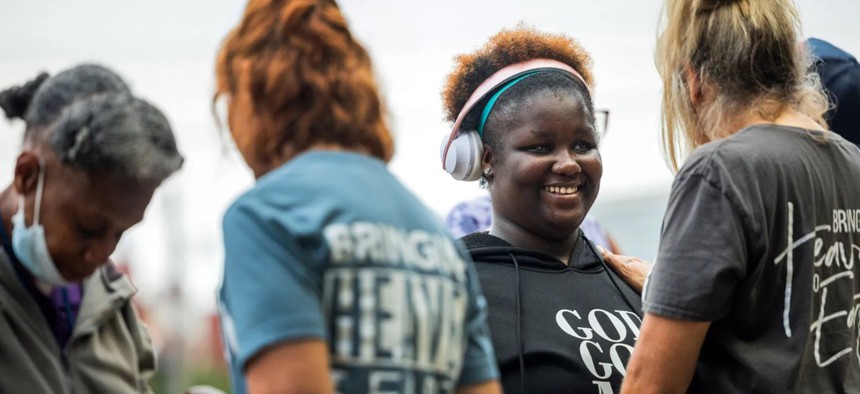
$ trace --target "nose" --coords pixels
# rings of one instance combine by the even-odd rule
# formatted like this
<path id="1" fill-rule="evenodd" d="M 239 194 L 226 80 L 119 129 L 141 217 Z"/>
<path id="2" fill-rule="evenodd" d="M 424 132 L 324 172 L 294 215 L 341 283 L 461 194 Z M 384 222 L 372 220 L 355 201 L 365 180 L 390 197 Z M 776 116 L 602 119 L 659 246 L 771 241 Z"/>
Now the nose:
<path id="1" fill-rule="evenodd" d="M 560 175 L 569 176 L 573 176 L 581 172 L 582 168 L 575 159 L 574 155 L 569 152 L 565 151 L 558 154 L 555 162 L 552 167 L 552 172 Z"/>

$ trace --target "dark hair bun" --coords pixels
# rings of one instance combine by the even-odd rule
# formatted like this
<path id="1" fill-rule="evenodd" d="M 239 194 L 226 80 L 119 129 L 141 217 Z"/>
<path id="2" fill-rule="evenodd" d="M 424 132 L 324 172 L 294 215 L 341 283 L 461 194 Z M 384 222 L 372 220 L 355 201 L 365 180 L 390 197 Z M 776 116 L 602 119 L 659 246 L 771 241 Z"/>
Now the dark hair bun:
<path id="1" fill-rule="evenodd" d="M 18 118 L 23 119 L 37 91 L 44 81 L 49 78 L 49 74 L 44 72 L 22 86 L 15 86 L 0 92 L 0 106 L 8 119 L 13 119 Z"/>

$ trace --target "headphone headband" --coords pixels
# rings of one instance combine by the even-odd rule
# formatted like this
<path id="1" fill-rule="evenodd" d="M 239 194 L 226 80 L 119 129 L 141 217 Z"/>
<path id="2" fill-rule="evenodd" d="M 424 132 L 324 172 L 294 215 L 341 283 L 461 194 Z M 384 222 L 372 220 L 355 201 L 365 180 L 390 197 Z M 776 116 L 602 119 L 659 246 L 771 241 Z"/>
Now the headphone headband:
<path id="1" fill-rule="evenodd" d="M 523 74 L 533 70 L 542 69 L 556 69 L 561 70 L 573 75 L 582 82 L 583 86 L 590 90 L 583 77 L 574 69 L 565 63 L 551 59 L 532 59 L 526 61 L 512 64 L 500 69 L 485 80 L 474 90 L 458 115 L 455 121 L 442 153 L 442 164 L 444 170 L 446 159 L 451 143 L 459 134 L 461 124 L 474 107 L 479 102 L 487 96 L 498 87 L 522 76 Z"/>

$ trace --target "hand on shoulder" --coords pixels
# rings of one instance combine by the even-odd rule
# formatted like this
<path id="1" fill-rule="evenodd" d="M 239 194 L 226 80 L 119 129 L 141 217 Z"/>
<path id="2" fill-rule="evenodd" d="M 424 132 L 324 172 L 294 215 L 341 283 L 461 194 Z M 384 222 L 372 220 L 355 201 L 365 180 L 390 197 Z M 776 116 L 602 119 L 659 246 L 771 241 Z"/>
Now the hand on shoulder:
<path id="1" fill-rule="evenodd" d="M 638 293 L 641 294 L 644 282 L 654 263 L 643 260 L 637 257 L 620 255 L 615 254 L 599 246 L 597 246 L 607 264 L 630 286 Z"/>

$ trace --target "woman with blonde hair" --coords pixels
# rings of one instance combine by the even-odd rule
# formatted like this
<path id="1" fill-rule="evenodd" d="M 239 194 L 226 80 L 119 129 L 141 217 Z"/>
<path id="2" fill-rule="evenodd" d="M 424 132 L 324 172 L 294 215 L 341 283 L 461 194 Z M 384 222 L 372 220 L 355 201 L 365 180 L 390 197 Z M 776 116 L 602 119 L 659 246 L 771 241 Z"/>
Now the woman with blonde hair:
<path id="1" fill-rule="evenodd" d="M 670 163 L 677 168 L 684 161 L 673 185 L 657 259 L 644 293 L 645 316 L 622 390 L 629 393 L 664 392 L 858 392 L 860 388 L 860 320 L 857 315 L 860 292 L 860 210 L 860 149 L 825 128 L 822 116 L 827 106 L 804 46 L 800 42 L 800 22 L 791 0 L 667 0 L 665 25 L 658 42 L 656 61 L 664 84 L 663 113 L 665 146 Z"/>
<path id="2" fill-rule="evenodd" d="M 239 25 L 228 34 L 217 58 L 217 94 L 228 98 L 228 128 L 240 152 L 258 179 L 254 187 L 236 200 L 224 216 L 225 273 L 218 297 L 231 369 L 234 393 L 364 393 L 369 392 L 498 393 L 497 371 L 487 330 L 485 304 L 466 252 L 457 246 L 440 221 L 386 169 L 393 154 L 393 145 L 367 52 L 352 35 L 339 8 L 332 0 L 251 0 Z"/>

